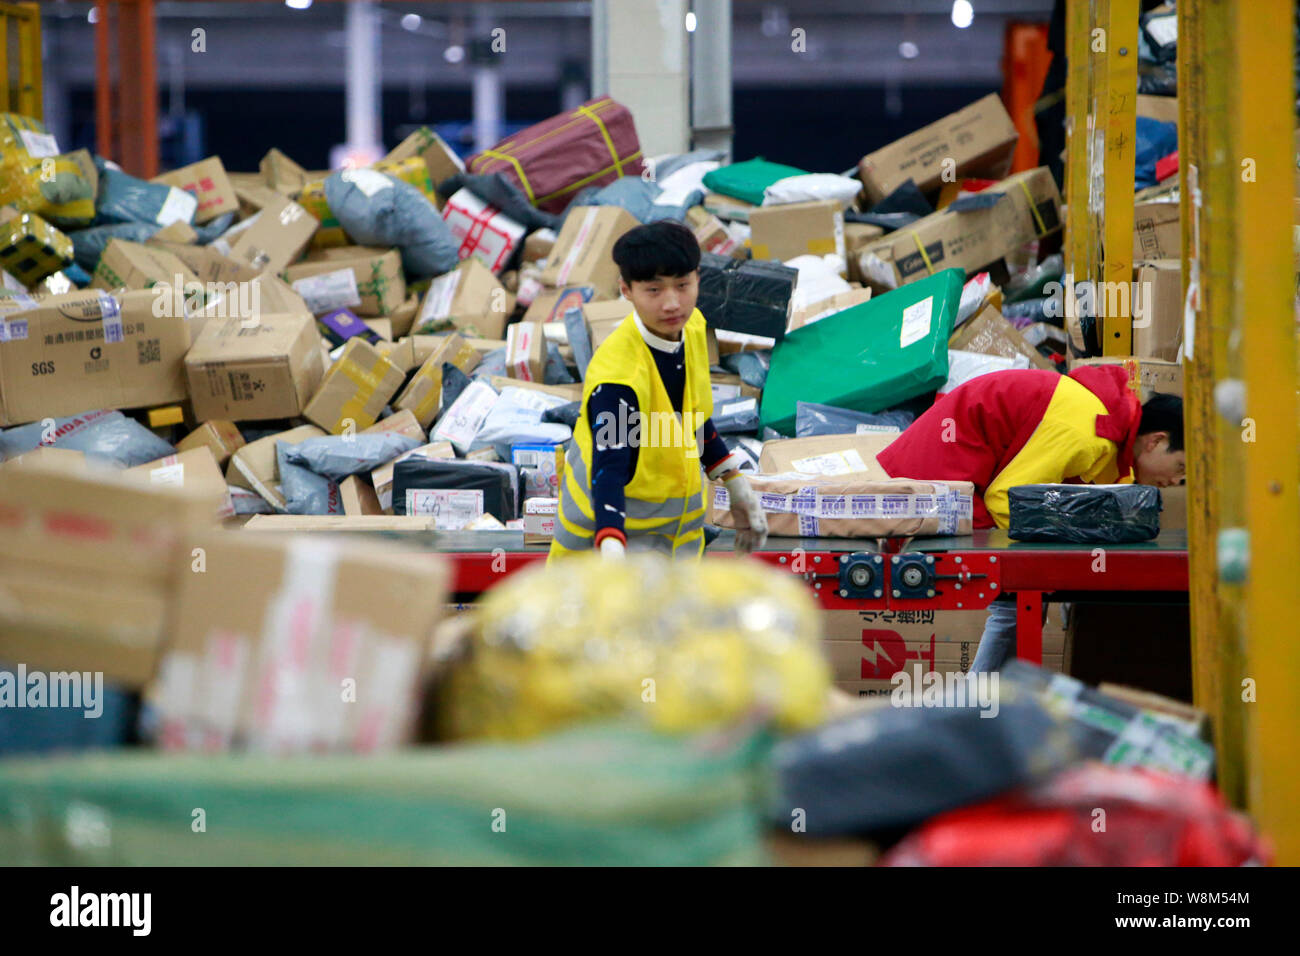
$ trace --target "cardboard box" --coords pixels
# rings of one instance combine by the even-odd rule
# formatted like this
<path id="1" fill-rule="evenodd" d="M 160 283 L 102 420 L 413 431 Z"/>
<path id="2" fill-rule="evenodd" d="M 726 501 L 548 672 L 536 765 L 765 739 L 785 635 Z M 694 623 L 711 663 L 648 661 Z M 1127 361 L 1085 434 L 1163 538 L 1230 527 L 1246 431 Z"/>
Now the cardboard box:
<path id="1" fill-rule="evenodd" d="M 198 234 L 191 225 L 181 220 L 176 220 L 156 232 L 144 242 L 149 245 L 158 244 L 170 244 L 190 246 L 196 243 L 198 239 Z"/>
<path id="2" fill-rule="evenodd" d="M 1180 203 L 1176 202 L 1145 202 L 1136 204 L 1134 211 L 1134 236 L 1133 255 L 1134 261 L 1161 259 L 1181 259 L 1181 238 Z"/>
<path id="3" fill-rule="evenodd" d="M 219 467 L 224 467 L 233 453 L 245 444 L 244 438 L 233 421 L 226 420 L 208 420 L 181 439 L 175 446 L 178 452 L 205 447 L 211 451 Z"/>
<path id="4" fill-rule="evenodd" d="M 822 256 L 832 254 L 845 258 L 844 218 L 841 205 L 832 199 L 819 201 L 792 203 L 757 208 L 750 214 L 751 246 L 754 259 L 774 259 L 783 262 L 801 255 Z"/>
<path id="5" fill-rule="evenodd" d="M 913 611 L 873 610 L 822 611 L 823 633 L 822 647 L 830 664 L 836 685 L 855 682 L 881 682 L 891 690 L 890 681 L 896 673 L 920 664 L 924 672 L 968 671 L 982 635 L 987 615 L 986 611 L 917 610 Z"/>
<path id="6" fill-rule="evenodd" d="M 594 301 L 604 301 L 592 285 L 577 285 L 556 289 L 544 289 L 532 300 L 523 316 L 523 321 L 546 324 L 563 323 L 566 313 L 574 308 L 583 308 L 585 304 Z"/>
<path id="7" fill-rule="evenodd" d="M 566 403 L 580 400 L 582 395 L 582 384 L 547 385 L 537 382 L 529 382 L 504 376 L 489 376 L 488 381 L 493 388 L 499 392 L 502 388 L 511 387 L 520 388 L 530 391 L 536 391 L 563 399 Z"/>
<path id="8" fill-rule="evenodd" d="M 419 310 L 420 296 L 408 289 L 408 295 L 405 301 L 389 315 L 394 339 L 404 337 L 410 334 Z"/>
<path id="9" fill-rule="evenodd" d="M 1136 106 L 1136 116 L 1145 117 L 1162 122 L 1179 123 L 1179 111 L 1178 98 L 1174 96 L 1169 96 L 1138 94 Z"/>
<path id="10" fill-rule="evenodd" d="M 1183 397 L 1184 378 L 1182 365 L 1176 362 L 1128 357 L 1096 357 L 1083 359 L 1071 359 L 1069 365 L 1071 369 L 1081 365 L 1122 364 L 1129 373 L 1129 384 L 1144 403 L 1155 392 Z"/>
<path id="11" fill-rule="evenodd" d="M 394 747 L 412 736 L 428 644 L 441 617 L 448 583 L 447 565 L 439 556 L 356 540 L 341 542 L 328 552 L 306 552 L 294 538 L 215 531 L 187 541 L 207 553 L 207 572 L 183 576 L 178 593 L 175 629 L 148 695 L 160 720 L 160 743 L 164 749 L 223 749 L 234 744 L 274 753 L 345 749 L 367 752 Z M 347 681 L 354 681 L 355 696 L 346 694 Z M 430 599 L 411 601 L 413 593 Z"/>
<path id="12" fill-rule="evenodd" d="M 1027 342 L 1022 334 L 1007 320 L 1003 317 L 999 309 L 990 304 L 984 306 L 977 315 L 958 328 L 949 339 L 949 348 L 1011 358 L 1025 356 L 1034 367 L 1047 370 L 1056 370 L 1056 365 Z"/>
<path id="13" fill-rule="evenodd" d="M 195 491 L 209 499 L 217 517 L 223 518 L 233 516 L 234 510 L 227 484 L 220 467 L 211 450 L 206 445 L 181 451 L 154 461 L 127 469 L 125 473 L 154 486 L 181 487 Z"/>
<path id="14" fill-rule="evenodd" d="M 604 298 L 616 298 L 619 293 L 619 271 L 611 256 L 613 245 L 621 236 L 639 224 L 631 214 L 618 206 L 588 206 L 569 209 L 541 281 L 554 288 L 572 285 L 591 285 Z"/>
<path id="15" fill-rule="evenodd" d="M 398 160 L 417 155 L 424 159 L 431 181 L 435 188 L 452 176 L 465 171 L 464 163 L 452 148 L 435 132 L 427 127 L 421 127 L 407 137 L 384 158 L 388 160 Z M 440 196 L 437 207 L 442 208 Z"/>
<path id="16" fill-rule="evenodd" d="M 1188 490 L 1185 484 L 1161 489 L 1162 510 L 1160 516 L 1160 527 L 1162 531 L 1166 530 L 1187 531 L 1187 500 Z"/>
<path id="17" fill-rule="evenodd" d="M 425 432 L 411 411 L 403 409 L 385 418 L 381 419 L 368 428 L 361 430 L 365 433 L 393 432 L 414 438 L 423 443 L 427 437 Z"/>
<path id="18" fill-rule="evenodd" d="M 970 275 L 1012 253 L 1021 245 L 1061 229 L 1061 197 L 1051 173 L 1045 166 L 1019 173 L 981 192 L 954 202 L 945 210 L 937 212 L 862 248 L 858 253 L 860 273 L 880 291 L 917 280 L 947 268 L 962 267 Z"/>
<path id="19" fill-rule="evenodd" d="M 386 342 L 382 340 L 375 344 L 377 349 L 391 362 L 406 374 L 418 366 L 415 357 L 414 344 L 412 338 L 408 336 L 395 342 Z"/>
<path id="20" fill-rule="evenodd" d="M 303 253 L 318 225 L 318 221 L 298 204 L 286 198 L 276 198 L 267 202 L 250 225 L 242 230 L 228 250 L 230 256 L 255 268 L 277 274 L 281 273 Z M 228 251 L 217 245 L 218 251 Z"/>
<path id="21" fill-rule="evenodd" d="M 1138 264 L 1135 270 L 1135 280 L 1143 300 L 1146 314 L 1142 320 L 1134 319 L 1132 334 L 1132 354 L 1140 358 L 1152 358 L 1176 362 L 1181 349 L 1184 324 L 1184 314 L 1181 283 L 1181 260 L 1161 259 Z M 1133 312 L 1138 311 L 1133 303 Z"/>
<path id="22" fill-rule="evenodd" d="M 320 334 L 310 314 L 262 315 L 255 325 L 237 318 L 209 319 L 184 361 L 195 416 L 200 420 L 217 419 L 244 421 L 286 418 L 300 415 L 321 384 L 325 373 Z"/>
<path id="23" fill-rule="evenodd" d="M 212 524 L 211 500 L 186 489 L 146 485 L 115 470 L 95 469 L 79 475 L 47 459 L 19 467 L 0 467 L 0 610 L 0 659 L 25 663 L 31 670 L 101 671 L 108 682 L 128 687 L 140 686 L 153 672 L 159 645 L 166 632 L 166 599 L 181 575 L 189 574 L 192 559 L 181 543 L 191 529 Z"/>
<path id="24" fill-rule="evenodd" d="M 739 398 L 761 398 L 761 390 L 744 383 L 739 375 L 732 373 L 711 371 L 710 376 L 715 407 L 719 405 L 721 401 Z"/>
<path id="25" fill-rule="evenodd" d="M 467 334 L 498 338 L 504 334 L 506 323 L 515 307 L 515 299 L 488 268 L 476 258 L 471 257 L 464 260 L 452 271 L 434 279 L 423 299 L 411 328 L 418 334 L 440 333 L 453 329 L 466 330 Z"/>
<path id="26" fill-rule="evenodd" d="M 402 305 L 406 297 L 405 282 L 400 255 L 397 251 L 357 246 L 344 246 L 314 251 L 303 261 L 289 267 L 285 272 L 285 279 L 296 292 L 301 295 L 311 311 L 318 315 L 341 308 L 349 308 L 359 316 L 384 316 Z"/>
<path id="27" fill-rule="evenodd" d="M 374 515 L 381 515 L 383 512 L 375 492 L 368 479 L 353 474 L 339 483 L 340 497 L 345 515 L 351 516 Z"/>
<path id="28" fill-rule="evenodd" d="M 368 343 L 354 337 L 348 341 L 337 361 L 327 370 L 318 390 L 304 409 L 303 416 L 333 434 L 342 434 L 349 423 L 359 431 L 374 425 L 385 406 L 402 385 L 405 374 Z"/>
<path id="29" fill-rule="evenodd" d="M 507 330 L 506 368 L 508 377 L 529 382 L 543 382 L 547 353 L 544 331 L 540 323 L 520 322 L 510 326 Z"/>
<path id="30" fill-rule="evenodd" d="M 548 543 L 554 536 L 558 510 L 558 497 L 530 497 L 524 501 L 524 544 Z"/>
<path id="31" fill-rule="evenodd" d="M 113 238 L 104 249 L 96 266 L 90 287 L 110 291 L 118 289 L 151 289 L 156 285 L 162 284 L 174 288 L 179 286 L 183 291 L 189 283 L 201 284 L 198 276 L 176 256 L 164 249 Z"/>
<path id="32" fill-rule="evenodd" d="M 442 209 L 442 215 L 459 247 L 458 258 L 476 257 L 496 275 L 504 270 L 524 236 L 526 228 L 507 216 L 495 207 L 486 204 L 467 189 L 462 188 L 446 201 Z"/>
<path id="33" fill-rule="evenodd" d="M 188 271 L 204 284 L 250 282 L 261 274 L 251 266 L 223 254 L 213 247 L 163 241 L 156 235 L 144 243 L 146 248 L 161 250 L 170 254 L 183 263 Z M 285 311 L 268 307 L 267 311 Z M 236 294 L 231 290 L 225 290 L 227 295 Z M 260 287 L 259 292 L 263 292 L 265 287 Z"/>
<path id="34" fill-rule="evenodd" d="M 541 228 L 529 233 L 525 240 L 522 259 L 525 263 L 545 261 L 550 255 L 558 237 L 554 230 L 547 228 Z"/>
<path id="35" fill-rule="evenodd" d="M 227 212 L 237 211 L 239 207 L 238 199 L 220 158 L 213 156 L 198 162 L 155 177 L 153 181 L 180 188 L 196 196 L 198 203 L 193 221 L 201 225 Z"/>
<path id="36" fill-rule="evenodd" d="M 512 445 L 510 461 L 519 469 L 523 481 L 525 497 L 558 498 L 563 477 L 565 457 L 565 446 L 561 444 L 551 445 L 541 444 Z"/>
<path id="37" fill-rule="evenodd" d="M 782 474 L 793 473 L 833 475 L 857 473 L 870 480 L 888 480 L 890 476 L 876 461 L 876 455 L 887 447 L 900 432 L 833 435 L 773 440 L 764 443 L 759 461 L 760 471 L 765 474 Z"/>
<path id="38" fill-rule="evenodd" d="M 154 295 L 146 290 L 112 294 L 99 290 L 86 290 L 43 298 L 31 309 L 14 308 L 3 314 L 0 342 L 0 425 L 8 426 L 100 408 L 129 409 L 175 403 L 187 398 L 184 359 L 191 340 L 183 316 L 154 316 Z"/>
<path id="39" fill-rule="evenodd" d="M 858 254 L 864 248 L 884 236 L 884 231 L 881 227 L 866 223 L 846 222 L 844 227 L 845 245 L 845 255 L 848 267 L 848 278 L 850 282 L 865 284 L 866 280 L 861 271 L 858 261 Z"/>
<path id="40" fill-rule="evenodd" d="M 263 181 L 267 187 L 287 195 L 300 190 L 305 183 L 317 177 L 297 163 L 277 148 L 271 148 L 260 161 L 259 170 Z"/>
<path id="41" fill-rule="evenodd" d="M 83 474 L 91 465 L 82 451 L 51 446 L 39 446 L 31 451 L 0 461 L 0 468 L 37 466 L 46 469 L 51 469 Z"/>
<path id="42" fill-rule="evenodd" d="M 380 509 L 385 514 L 392 514 L 392 486 L 394 465 L 405 458 L 416 457 L 428 460 L 452 458 L 456 457 L 454 448 L 449 441 L 436 441 L 411 450 L 378 467 L 371 472 L 371 482 L 375 491 Z"/>
<path id="43" fill-rule="evenodd" d="M 378 341 L 371 343 L 377 345 L 381 342 L 392 342 L 392 336 L 391 322 L 388 319 L 382 318 L 362 319 L 363 324 L 378 337 Z"/>
<path id="44" fill-rule="evenodd" d="M 386 514 L 375 516 L 258 514 L 253 516 L 244 526 L 244 530 L 275 533 L 294 532 L 324 532 L 331 535 L 340 532 L 424 532 L 437 530 L 434 518 L 425 516 L 395 516 Z"/>
<path id="45" fill-rule="evenodd" d="M 910 178 L 923 193 L 937 190 L 942 184 L 945 171 L 955 178 L 975 177 L 1001 179 L 1009 172 L 1018 139 L 1016 128 L 997 94 L 991 94 L 972 104 L 863 157 L 857 169 L 870 204 L 878 203 Z"/>
<path id="46" fill-rule="evenodd" d="M 793 311 L 786 331 L 789 332 L 871 299 L 872 292 L 871 288 L 859 288 L 840 293 Z"/>
<path id="47" fill-rule="evenodd" d="M 296 444 L 309 438 L 320 437 L 326 434 L 314 425 L 303 425 L 250 442 L 234 452 L 227 468 L 226 477 L 228 484 L 254 491 L 280 512 L 285 511 L 285 500 L 279 489 L 278 459 L 276 452 L 276 441 L 283 441 L 289 444 Z"/>
<path id="48" fill-rule="evenodd" d="M 437 417 L 441 407 L 442 377 L 442 365 L 449 362 L 468 375 L 479 363 L 481 355 L 459 336 L 453 333 L 441 340 L 394 402 L 393 407 L 410 411 L 422 427 L 427 429 Z"/>
<path id="49" fill-rule="evenodd" d="M 601 302 L 592 302 L 582 306 L 582 312 L 591 340 L 593 354 L 621 322 L 633 313 L 634 308 L 631 302 L 621 298 L 613 301 Z"/>
<path id="50" fill-rule="evenodd" d="M 702 250 L 721 255 L 732 255 L 743 258 L 744 246 L 729 233 L 722 221 L 701 206 L 695 206 L 687 210 L 686 224 L 691 227 Z"/>

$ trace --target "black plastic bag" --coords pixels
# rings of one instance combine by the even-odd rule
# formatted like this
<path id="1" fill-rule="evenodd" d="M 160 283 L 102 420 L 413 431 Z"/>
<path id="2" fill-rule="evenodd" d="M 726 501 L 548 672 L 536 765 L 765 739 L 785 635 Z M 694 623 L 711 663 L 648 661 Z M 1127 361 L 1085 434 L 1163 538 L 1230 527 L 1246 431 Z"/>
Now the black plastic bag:
<path id="1" fill-rule="evenodd" d="M 1158 535 L 1161 500 L 1159 489 L 1153 486 L 1133 484 L 1095 485 L 1055 484 L 1037 484 L 1009 488 L 1010 536 L 1014 540 L 1049 542 L 1088 543 L 1129 543 L 1150 540 Z"/>

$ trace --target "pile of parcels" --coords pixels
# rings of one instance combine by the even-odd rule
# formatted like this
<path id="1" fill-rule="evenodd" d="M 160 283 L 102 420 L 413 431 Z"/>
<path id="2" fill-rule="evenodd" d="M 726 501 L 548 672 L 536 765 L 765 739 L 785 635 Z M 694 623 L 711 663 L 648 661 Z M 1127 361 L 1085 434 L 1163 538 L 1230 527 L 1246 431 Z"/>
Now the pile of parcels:
<path id="1" fill-rule="evenodd" d="M 1018 134 L 997 97 L 989 96 L 861 159 L 853 175 L 809 172 L 759 159 L 727 164 L 716 150 L 644 159 L 629 112 L 607 96 L 545 121 L 464 162 L 435 133 L 419 129 L 371 167 L 309 172 L 273 148 L 255 173 L 228 173 L 217 156 L 144 182 L 85 150 L 63 154 L 39 122 L 11 113 L 0 122 L 0 267 L 0 426 L 0 455 L 9 458 L 40 448 L 78 450 L 169 482 L 219 489 L 218 511 L 232 522 L 312 528 L 352 515 L 445 531 L 522 531 L 528 543 L 548 541 L 590 355 L 631 311 L 610 254 L 615 240 L 639 223 L 669 217 L 689 224 L 703 248 L 698 306 L 708 322 L 716 426 L 770 504 L 772 533 L 810 535 L 952 534 L 969 529 L 971 487 L 958 483 L 888 481 L 874 456 L 936 398 L 979 374 L 1010 368 L 1064 369 L 1086 359 L 1048 287 L 1060 278 L 1061 198 L 1046 167 L 1007 175 Z M 1134 386 L 1181 393 L 1176 295 L 1157 294 L 1154 320 L 1135 337 Z M 845 494 L 868 503 L 887 493 L 907 500 L 906 517 L 876 509 L 845 517 L 830 507 Z M 1179 285 L 1176 267 L 1144 262 L 1165 292 Z M 711 524 L 730 521 L 722 488 L 710 494 Z M 794 492 L 812 487 L 813 506 Z"/>

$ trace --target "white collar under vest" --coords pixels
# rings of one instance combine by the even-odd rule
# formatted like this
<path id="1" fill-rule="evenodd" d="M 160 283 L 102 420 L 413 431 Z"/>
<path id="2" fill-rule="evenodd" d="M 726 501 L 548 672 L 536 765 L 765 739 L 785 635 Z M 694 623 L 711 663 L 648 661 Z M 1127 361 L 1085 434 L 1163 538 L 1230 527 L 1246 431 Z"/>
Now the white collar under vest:
<path id="1" fill-rule="evenodd" d="M 633 315 L 635 323 L 643 339 L 649 347 L 667 353 L 673 353 L 682 348 L 684 341 L 674 341 L 663 338 L 653 333 L 646 326 L 634 308 Z"/>

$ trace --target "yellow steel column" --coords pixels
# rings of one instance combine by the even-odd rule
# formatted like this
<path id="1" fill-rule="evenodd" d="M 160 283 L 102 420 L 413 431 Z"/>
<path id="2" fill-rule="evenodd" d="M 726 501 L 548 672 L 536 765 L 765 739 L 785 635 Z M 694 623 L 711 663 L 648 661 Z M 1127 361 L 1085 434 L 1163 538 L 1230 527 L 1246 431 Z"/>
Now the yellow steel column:
<path id="1" fill-rule="evenodd" d="M 1212 716 L 1218 763 L 1218 783 L 1226 798 L 1236 806 L 1246 805 L 1246 726 L 1253 713 L 1242 699 L 1242 680 L 1247 676 L 1245 622 L 1240 612 L 1243 586 L 1233 575 L 1221 579 L 1216 555 L 1220 529 L 1243 526 L 1241 475 L 1243 449 L 1241 423 L 1226 419 L 1215 410 L 1215 381 L 1241 378 L 1239 356 L 1230 334 L 1235 299 L 1233 269 L 1239 237 L 1233 195 L 1240 170 L 1227 148 L 1232 136 L 1230 0 L 1195 0 L 1179 7 L 1180 107 L 1188 136 L 1180 141 L 1180 166 L 1186 181 L 1182 199 L 1186 279 L 1191 285 L 1194 324 L 1184 345 L 1185 415 L 1187 450 L 1189 570 L 1195 701 Z"/>
<path id="2" fill-rule="evenodd" d="M 1244 608 L 1248 640 L 1248 676 L 1256 682 L 1255 715 L 1248 725 L 1249 805 L 1262 830 L 1274 841 L 1280 865 L 1300 865 L 1300 768 L 1297 764 L 1296 734 L 1300 731 L 1300 655 L 1296 651 L 1295 593 L 1300 559 L 1300 431 L 1297 421 L 1294 293 L 1291 198 L 1294 191 L 1294 128 L 1293 3 L 1273 0 L 1260 4 L 1231 3 L 1233 58 L 1231 163 L 1236 167 L 1234 211 L 1238 219 L 1234 265 L 1233 333 L 1241 336 L 1249 441 L 1244 442 L 1245 505 L 1250 553 Z"/>
<path id="3" fill-rule="evenodd" d="M 1105 202 L 1104 239 L 1105 253 L 1103 279 L 1130 288 L 1133 277 L 1132 251 L 1134 218 L 1134 191 L 1139 0 L 1108 0 L 1105 24 L 1106 96 L 1098 105 L 1105 131 Z M 1131 302 L 1123 296 L 1120 315 L 1105 315 L 1101 335 L 1102 354 L 1126 356 L 1132 353 Z"/>
<path id="4" fill-rule="evenodd" d="M 1092 137 L 1090 102 L 1091 78 L 1091 12 L 1089 0 L 1067 0 L 1066 50 L 1068 66 L 1066 90 L 1066 131 L 1067 137 L 1066 180 L 1065 281 L 1066 295 L 1072 297 L 1075 282 L 1093 278 L 1092 262 L 1097 242 L 1091 228 L 1092 220 L 1089 209 L 1090 157 Z M 1076 341 L 1077 346 L 1082 347 L 1082 341 Z"/>

